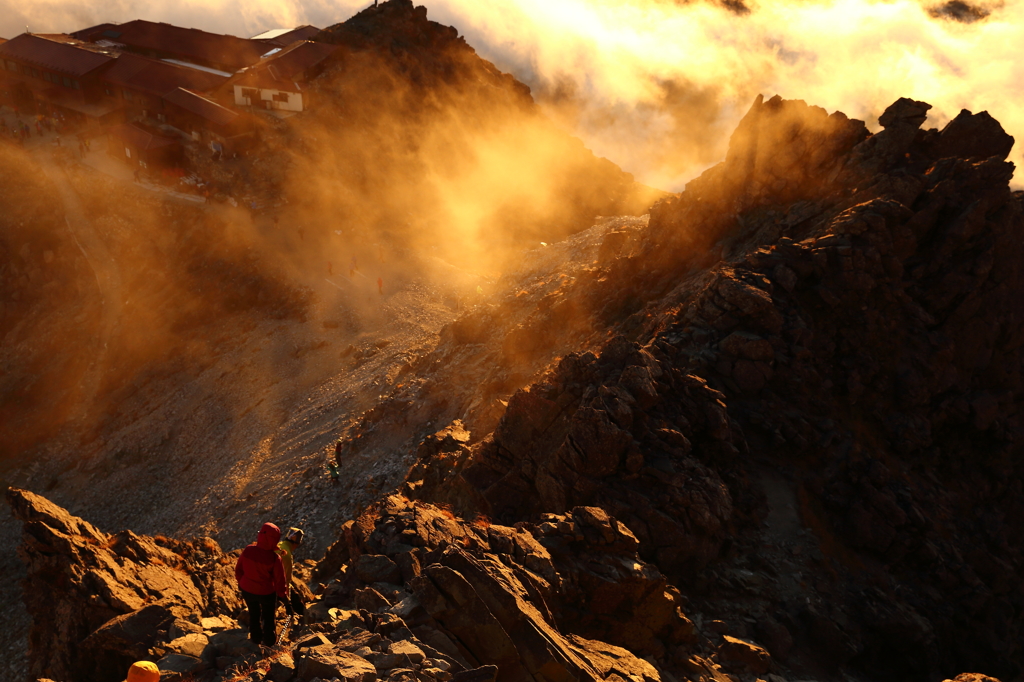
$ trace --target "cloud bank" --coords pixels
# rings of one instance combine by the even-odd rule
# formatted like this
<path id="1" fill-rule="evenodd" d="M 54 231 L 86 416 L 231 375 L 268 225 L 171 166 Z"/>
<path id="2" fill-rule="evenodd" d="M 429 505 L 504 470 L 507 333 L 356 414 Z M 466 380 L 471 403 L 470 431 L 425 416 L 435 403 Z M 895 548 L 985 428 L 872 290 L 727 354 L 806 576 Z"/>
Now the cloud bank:
<path id="1" fill-rule="evenodd" d="M 934 104 L 927 126 L 940 127 L 962 109 L 990 111 L 1011 134 L 1024 135 L 1024 63 L 1017 57 L 1024 42 L 1024 2 L 1013 0 L 993 9 L 986 19 L 968 24 L 936 17 L 917 0 L 839 0 L 763 3 L 740 15 L 710 3 L 634 2 L 619 0 L 510 0 L 487 3 L 439 0 L 432 4 L 435 18 L 458 25 L 481 53 L 529 80 L 540 100 L 560 113 L 598 153 L 610 157 L 651 184 L 675 189 L 702 168 L 721 160 L 728 135 L 757 93 L 799 99 L 865 120 L 872 129 L 884 108 L 902 95 Z M 1019 143 L 1013 153 L 1018 165 L 1022 159 Z"/>

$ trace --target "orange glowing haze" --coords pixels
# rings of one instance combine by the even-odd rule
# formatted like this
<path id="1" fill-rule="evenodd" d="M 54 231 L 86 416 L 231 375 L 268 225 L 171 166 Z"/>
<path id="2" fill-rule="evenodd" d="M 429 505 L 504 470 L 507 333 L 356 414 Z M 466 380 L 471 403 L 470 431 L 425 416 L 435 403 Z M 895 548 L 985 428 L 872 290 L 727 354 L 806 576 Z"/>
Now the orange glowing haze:
<path id="1" fill-rule="evenodd" d="M 551 114 L 585 140 L 595 152 L 614 161 L 648 184 L 673 190 L 722 157 L 728 134 L 757 93 L 800 99 L 865 120 L 871 128 L 884 107 L 902 95 L 935 105 L 925 126 L 940 127 L 963 108 L 988 111 L 1018 138 L 1024 133 L 1024 60 L 1019 59 L 1024 39 L 1024 0 L 977 6 L 987 16 L 970 24 L 935 16 L 936 0 L 791 0 L 748 3 L 749 12 L 737 12 L 713 3 L 669 0 L 427 0 L 429 17 L 456 26 L 482 55 L 529 84 Z M 93 23 L 141 18 L 248 36 L 272 27 L 310 23 L 323 27 L 342 21 L 366 5 L 346 0 L 185 0 L 97 1 L 37 0 L 31 3 L 0 0 L 0 34 L 8 38 L 29 26 L 32 31 L 70 31 Z M 1019 164 L 1023 157 L 1019 143 L 1010 158 Z"/>

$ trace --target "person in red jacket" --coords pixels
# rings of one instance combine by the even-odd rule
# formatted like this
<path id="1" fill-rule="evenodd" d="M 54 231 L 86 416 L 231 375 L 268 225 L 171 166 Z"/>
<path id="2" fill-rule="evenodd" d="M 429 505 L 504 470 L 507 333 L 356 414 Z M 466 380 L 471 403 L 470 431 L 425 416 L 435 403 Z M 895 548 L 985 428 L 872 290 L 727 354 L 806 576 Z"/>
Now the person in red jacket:
<path id="1" fill-rule="evenodd" d="M 250 641 L 267 646 L 274 646 L 276 642 L 276 633 L 274 620 L 278 597 L 284 601 L 288 595 L 288 587 L 281 558 L 276 552 L 278 542 L 281 536 L 280 528 L 271 523 L 265 523 L 258 533 L 256 542 L 244 548 L 236 564 L 235 575 L 244 600 L 248 608 L 249 616 Z"/>

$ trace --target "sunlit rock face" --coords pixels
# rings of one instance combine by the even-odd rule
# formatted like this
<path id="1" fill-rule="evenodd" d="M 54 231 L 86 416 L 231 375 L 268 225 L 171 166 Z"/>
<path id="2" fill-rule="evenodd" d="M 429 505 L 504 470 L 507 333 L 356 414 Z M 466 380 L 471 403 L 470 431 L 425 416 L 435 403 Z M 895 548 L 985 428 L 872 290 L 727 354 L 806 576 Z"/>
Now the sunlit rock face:
<path id="1" fill-rule="evenodd" d="M 233 587 L 232 562 L 226 560 L 217 543 L 208 538 L 187 542 L 140 536 L 129 530 L 109 535 L 40 496 L 24 490 L 9 487 L 5 497 L 16 519 L 23 524 L 22 542 L 17 551 L 29 572 L 23 584 L 25 602 L 34 620 L 29 638 L 31 676 L 59 680 L 119 680 L 133 661 L 155 655 L 159 632 L 166 641 L 179 619 L 191 621 L 177 626 L 180 635 L 193 631 L 204 615 L 237 612 L 241 601 Z"/>

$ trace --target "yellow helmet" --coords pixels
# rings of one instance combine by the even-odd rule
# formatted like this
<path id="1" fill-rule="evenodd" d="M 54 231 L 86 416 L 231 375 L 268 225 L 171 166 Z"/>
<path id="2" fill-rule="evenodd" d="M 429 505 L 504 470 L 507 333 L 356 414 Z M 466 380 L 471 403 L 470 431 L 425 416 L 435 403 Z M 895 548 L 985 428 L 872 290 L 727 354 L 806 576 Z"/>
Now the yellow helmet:
<path id="1" fill-rule="evenodd" d="M 130 668 L 127 675 L 126 682 L 159 682 L 160 678 L 160 671 L 155 663 L 148 661 L 140 661 L 133 664 Z"/>

